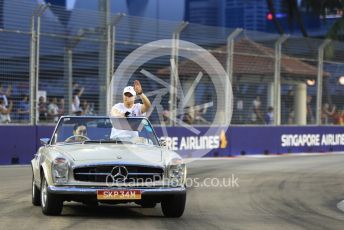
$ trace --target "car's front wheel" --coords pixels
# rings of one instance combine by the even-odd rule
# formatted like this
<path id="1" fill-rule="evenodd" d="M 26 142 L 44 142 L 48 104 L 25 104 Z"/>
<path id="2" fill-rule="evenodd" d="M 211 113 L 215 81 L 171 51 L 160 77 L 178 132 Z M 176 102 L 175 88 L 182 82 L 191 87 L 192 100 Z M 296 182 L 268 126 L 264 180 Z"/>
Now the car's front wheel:
<path id="1" fill-rule="evenodd" d="M 41 202 L 42 212 L 47 215 L 60 215 L 62 211 L 63 205 L 63 200 L 60 199 L 60 198 L 53 194 L 49 193 L 48 189 L 48 185 L 46 180 L 44 176 L 42 179 L 41 192 Z"/>
<path id="2" fill-rule="evenodd" d="M 41 203 L 41 199 L 40 192 L 36 185 L 34 181 L 34 176 L 32 176 L 32 204 L 35 206 L 39 206 Z"/>
<path id="3" fill-rule="evenodd" d="M 161 203 L 162 211 L 165 217 L 178 217 L 182 216 L 185 208 L 186 198 L 186 194 L 181 194 L 183 195 L 173 195 L 167 196 L 163 199 Z"/>

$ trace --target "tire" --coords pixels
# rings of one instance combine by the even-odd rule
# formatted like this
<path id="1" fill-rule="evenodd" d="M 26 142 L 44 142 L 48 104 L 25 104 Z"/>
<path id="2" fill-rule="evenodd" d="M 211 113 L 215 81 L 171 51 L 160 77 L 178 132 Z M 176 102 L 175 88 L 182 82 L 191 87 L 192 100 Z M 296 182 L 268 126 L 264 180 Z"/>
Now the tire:
<path id="1" fill-rule="evenodd" d="M 34 176 L 32 176 L 32 204 L 35 206 L 40 206 L 41 202 L 41 198 L 40 191 L 37 187 L 34 182 Z"/>
<path id="2" fill-rule="evenodd" d="M 175 195 L 167 196 L 163 199 L 161 203 L 162 211 L 165 217 L 171 217 L 175 218 L 180 217 L 182 216 L 185 208 L 186 198 L 186 194 L 181 194 L 183 195 Z"/>
<path id="3" fill-rule="evenodd" d="M 40 191 L 41 197 L 41 205 L 43 214 L 48 215 L 60 215 L 62 211 L 63 205 L 63 200 L 60 199 L 60 198 L 53 194 L 49 193 L 48 189 L 48 185 L 46 180 L 44 176 L 42 179 L 41 192 Z"/>

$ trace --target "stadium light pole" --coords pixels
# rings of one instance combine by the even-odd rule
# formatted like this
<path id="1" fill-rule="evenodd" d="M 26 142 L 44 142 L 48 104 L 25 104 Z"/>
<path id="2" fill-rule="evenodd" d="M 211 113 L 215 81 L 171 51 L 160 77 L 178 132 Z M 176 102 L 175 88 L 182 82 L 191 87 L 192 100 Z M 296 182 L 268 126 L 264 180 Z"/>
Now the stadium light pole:
<path id="1" fill-rule="evenodd" d="M 281 50 L 282 44 L 288 39 L 289 35 L 281 35 L 277 40 L 275 44 L 275 54 L 274 75 L 274 125 L 280 125 L 281 121 L 281 61 L 282 57 Z"/>
<path id="2" fill-rule="evenodd" d="M 169 107 L 170 115 L 170 123 L 171 127 L 174 123 L 173 121 L 176 120 L 177 108 L 177 90 L 179 78 L 178 67 L 179 57 L 178 59 L 179 53 L 179 45 L 180 33 L 186 28 L 189 23 L 185 21 L 182 21 L 179 25 L 174 32 L 172 36 L 172 40 L 171 61 L 170 82 L 170 101 Z M 179 109 L 183 109 L 185 108 L 181 108 Z"/>
<path id="3" fill-rule="evenodd" d="M 322 102 L 323 78 L 323 71 L 324 51 L 325 47 L 332 42 L 331 41 L 330 39 L 325 39 L 323 43 L 319 46 L 318 51 L 318 62 L 317 81 L 317 91 L 316 110 L 316 123 L 317 125 L 321 125 L 321 116 Z"/>

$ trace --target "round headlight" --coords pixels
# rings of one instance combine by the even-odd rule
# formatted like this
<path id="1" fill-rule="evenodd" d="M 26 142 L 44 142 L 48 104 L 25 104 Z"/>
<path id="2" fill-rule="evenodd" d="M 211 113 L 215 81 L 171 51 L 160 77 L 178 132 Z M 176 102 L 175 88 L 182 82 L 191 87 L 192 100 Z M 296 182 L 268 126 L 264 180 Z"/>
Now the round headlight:
<path id="1" fill-rule="evenodd" d="M 52 170 L 53 178 L 56 183 L 66 183 L 68 179 L 68 173 L 69 165 L 68 160 L 67 160 L 64 158 L 56 158 L 53 162 L 52 166 Z"/>
<path id="2" fill-rule="evenodd" d="M 186 168 L 185 164 L 182 159 L 173 159 L 170 163 L 168 167 L 168 177 L 171 181 L 172 184 L 177 185 L 181 185 L 184 183 L 186 176 Z"/>

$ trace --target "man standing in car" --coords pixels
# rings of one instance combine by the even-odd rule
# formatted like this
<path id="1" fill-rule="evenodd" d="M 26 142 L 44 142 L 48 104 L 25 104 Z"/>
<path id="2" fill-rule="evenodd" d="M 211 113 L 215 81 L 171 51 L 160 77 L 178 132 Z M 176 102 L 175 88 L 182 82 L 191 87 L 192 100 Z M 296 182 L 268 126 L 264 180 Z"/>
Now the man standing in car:
<path id="1" fill-rule="evenodd" d="M 151 105 L 151 103 L 147 96 L 143 94 L 142 86 L 138 80 L 134 80 L 134 86 L 128 86 L 124 88 L 123 93 L 123 103 L 118 103 L 113 106 L 111 110 L 111 116 L 122 117 L 146 116 L 146 112 L 150 109 Z M 135 103 L 134 104 L 136 95 L 138 95 L 143 103 Z"/>

